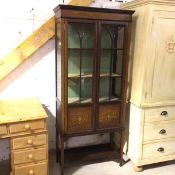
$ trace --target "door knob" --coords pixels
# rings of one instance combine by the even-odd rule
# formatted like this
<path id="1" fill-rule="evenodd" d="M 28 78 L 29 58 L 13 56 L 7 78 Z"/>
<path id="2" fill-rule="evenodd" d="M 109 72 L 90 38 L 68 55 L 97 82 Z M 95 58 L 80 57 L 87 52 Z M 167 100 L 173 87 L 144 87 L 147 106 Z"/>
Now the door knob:
<path id="1" fill-rule="evenodd" d="M 164 148 L 162 147 L 160 147 L 160 149 L 159 147 L 157 151 L 160 152 L 164 152 Z"/>
<path id="2" fill-rule="evenodd" d="M 33 141 L 30 139 L 28 139 L 27 142 L 30 146 L 31 145 L 33 144 Z"/>
<path id="3" fill-rule="evenodd" d="M 163 129 L 159 131 L 159 134 L 165 134 L 167 132 L 165 131 L 167 130 Z"/>
<path id="4" fill-rule="evenodd" d="M 29 175 L 34 175 L 34 171 L 32 170 L 30 170 L 28 174 Z"/>
<path id="5" fill-rule="evenodd" d="M 161 114 L 163 116 L 167 116 L 168 112 L 166 111 L 162 111 Z"/>

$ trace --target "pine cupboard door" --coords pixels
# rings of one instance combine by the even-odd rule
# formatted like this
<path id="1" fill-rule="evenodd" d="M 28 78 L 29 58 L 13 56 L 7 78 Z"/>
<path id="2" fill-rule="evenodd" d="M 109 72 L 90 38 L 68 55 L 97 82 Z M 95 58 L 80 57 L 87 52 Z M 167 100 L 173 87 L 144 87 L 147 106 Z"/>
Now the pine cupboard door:
<path id="1" fill-rule="evenodd" d="M 68 133 L 77 133 L 81 132 L 92 131 L 94 122 L 93 117 L 93 110 L 94 96 L 95 90 L 93 89 L 94 85 L 94 72 L 95 56 L 96 50 L 95 45 L 96 39 L 95 34 L 96 36 L 96 23 L 91 21 L 81 20 L 82 21 L 76 20 L 68 20 L 66 24 L 66 65 L 66 75 L 67 75 L 65 80 L 67 84 L 66 92 L 68 109 L 67 114 L 67 119 L 66 126 Z"/>
<path id="2" fill-rule="evenodd" d="M 169 104 L 174 103 L 175 99 L 175 12 L 169 11 L 154 11 L 153 19 L 153 23 L 151 37 L 151 47 L 149 55 L 149 59 L 147 73 L 147 88 L 145 96 L 146 102 L 147 103 Z"/>
<path id="3" fill-rule="evenodd" d="M 120 120 L 121 106 L 121 102 L 123 98 L 123 91 L 124 83 L 123 79 L 124 75 L 125 55 L 125 39 L 126 25 L 121 23 L 102 22 L 100 27 L 101 31 L 99 52 L 99 69 L 98 102 L 98 118 L 97 125 L 99 129 L 112 128 L 117 127 L 117 125 L 119 125 Z"/>

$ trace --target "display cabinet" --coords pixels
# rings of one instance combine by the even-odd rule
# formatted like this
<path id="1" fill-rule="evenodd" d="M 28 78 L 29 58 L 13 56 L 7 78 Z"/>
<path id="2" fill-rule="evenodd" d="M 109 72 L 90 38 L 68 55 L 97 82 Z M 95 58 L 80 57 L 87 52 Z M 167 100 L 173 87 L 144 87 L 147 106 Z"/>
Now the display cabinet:
<path id="1" fill-rule="evenodd" d="M 81 7 L 64 5 L 60 5 L 54 9 L 56 20 L 56 70 L 57 108 L 57 130 L 56 134 L 57 140 L 57 158 L 60 158 L 62 174 L 63 173 L 64 161 L 64 144 L 69 137 L 103 133 L 107 133 L 120 132 L 122 138 L 122 133 L 124 129 L 126 99 L 128 60 L 128 52 L 130 36 L 131 22 L 133 11 L 125 10 L 117 10 L 86 7 Z M 120 142 L 121 151 L 119 156 L 122 161 L 122 142 Z M 118 155 L 114 151 L 113 156 Z"/>

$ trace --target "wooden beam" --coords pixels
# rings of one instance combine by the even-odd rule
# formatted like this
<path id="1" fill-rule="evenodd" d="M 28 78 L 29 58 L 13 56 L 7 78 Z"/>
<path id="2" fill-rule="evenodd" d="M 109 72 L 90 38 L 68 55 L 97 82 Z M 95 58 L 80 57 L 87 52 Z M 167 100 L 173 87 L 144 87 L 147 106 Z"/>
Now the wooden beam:
<path id="1" fill-rule="evenodd" d="M 68 3 L 70 5 L 85 6 L 88 6 L 93 2 L 96 0 L 73 0 Z"/>
<path id="2" fill-rule="evenodd" d="M 55 19 L 56 18 L 52 17 L 36 31 L 19 45 L 18 47 L 13 50 L 4 58 L 0 60 L 0 80 L 4 79 L 7 75 L 23 62 L 25 60 L 28 58 L 43 45 L 50 39 L 55 35 Z"/>
<path id="3" fill-rule="evenodd" d="M 56 18 L 52 17 L 36 31 L 19 45 L 18 47 L 13 50 L 6 56 L 2 59 L 0 61 L 0 80 L 4 79 L 9 73 L 15 69 L 27 59 L 34 53 L 50 39 L 55 35 L 55 19 Z M 70 5 L 85 6 L 89 6 L 91 3 L 95 1 L 96 0 L 73 0 L 68 4 Z"/>

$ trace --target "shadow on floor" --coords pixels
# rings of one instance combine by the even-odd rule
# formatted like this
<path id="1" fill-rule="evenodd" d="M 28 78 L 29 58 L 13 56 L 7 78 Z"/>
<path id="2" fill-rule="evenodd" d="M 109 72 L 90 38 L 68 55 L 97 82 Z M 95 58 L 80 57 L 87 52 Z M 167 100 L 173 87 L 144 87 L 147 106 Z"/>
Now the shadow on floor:
<path id="1" fill-rule="evenodd" d="M 91 162 L 87 163 L 88 164 L 83 163 L 79 164 L 66 164 L 65 169 L 65 174 L 63 175 L 90 175 L 88 174 L 97 175 L 139 175 L 156 175 L 174 175 L 175 169 L 175 159 L 171 161 L 163 162 L 155 164 L 149 165 L 144 166 L 144 171 L 139 173 L 135 172 L 134 172 L 133 168 L 134 164 L 130 161 L 125 164 L 124 166 L 120 167 L 119 168 L 119 163 L 112 161 L 101 162 L 99 163 L 97 162 L 92 164 Z M 49 156 L 49 175 L 60 175 L 60 170 L 59 165 L 55 160 L 55 151 L 50 151 Z M 0 175 L 10 175 L 10 162 L 8 161 L 4 161 L 0 162 Z"/>

